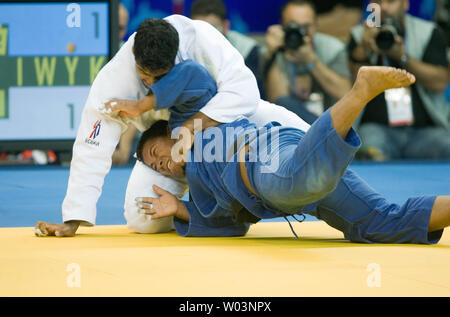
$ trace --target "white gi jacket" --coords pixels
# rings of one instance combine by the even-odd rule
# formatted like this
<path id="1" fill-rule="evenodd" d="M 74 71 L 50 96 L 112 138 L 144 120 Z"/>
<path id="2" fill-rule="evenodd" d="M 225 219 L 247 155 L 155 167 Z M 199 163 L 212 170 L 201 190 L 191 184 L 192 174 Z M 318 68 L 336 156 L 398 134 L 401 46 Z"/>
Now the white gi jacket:
<path id="1" fill-rule="evenodd" d="M 157 120 L 168 117 L 168 113 L 151 111 L 144 113 L 141 117 L 130 119 L 112 118 L 99 112 L 98 107 L 103 103 L 112 99 L 140 99 L 148 93 L 148 89 L 142 83 L 135 70 L 135 60 L 132 51 L 134 33 L 111 61 L 102 68 L 92 85 L 82 116 L 74 146 L 67 191 L 62 207 L 63 221 L 76 220 L 82 221 L 82 225 L 94 225 L 96 217 L 96 204 L 101 194 L 105 176 L 111 168 L 113 153 L 127 124 L 131 122 L 142 132 Z M 256 110 L 260 101 L 256 80 L 251 71 L 247 68 L 241 55 L 215 28 L 202 21 L 194 21 L 179 15 L 173 15 L 164 19 L 175 27 L 179 34 L 180 44 L 175 63 L 190 59 L 196 61 L 207 69 L 216 81 L 219 93 L 200 111 L 211 118 L 224 123 L 233 121 L 243 116 L 251 116 Z"/>

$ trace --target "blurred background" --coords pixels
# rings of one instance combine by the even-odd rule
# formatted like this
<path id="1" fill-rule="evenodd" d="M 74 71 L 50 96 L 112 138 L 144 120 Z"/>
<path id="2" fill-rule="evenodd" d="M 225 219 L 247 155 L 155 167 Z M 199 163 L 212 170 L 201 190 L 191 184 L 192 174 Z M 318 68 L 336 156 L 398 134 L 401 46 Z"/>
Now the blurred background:
<path id="1" fill-rule="evenodd" d="M 8 7 L 8 1 L 2 1 L 0 8 L 0 165 L 19 165 L 28 164 L 69 166 L 71 158 L 71 149 L 89 87 L 98 72 L 147 17 L 162 18 L 172 14 L 180 14 L 193 18 L 193 2 L 201 2 L 197 8 L 197 18 L 211 21 L 203 10 L 208 1 L 181 0 L 122 0 L 118 1 L 80 1 L 83 16 L 92 24 L 88 33 L 72 32 L 76 27 L 62 32 L 52 25 L 56 25 L 49 10 L 57 10 L 57 4 L 50 6 L 44 1 L 32 1 L 45 5 L 28 10 Z M 216 26 L 243 55 L 249 68 L 254 72 L 263 98 L 284 106 L 311 122 L 340 96 L 325 87 L 317 87 L 316 83 L 303 76 L 301 65 L 295 65 L 298 86 L 311 86 L 305 99 L 289 84 L 281 88 L 272 83 L 278 81 L 267 64 L 279 66 L 281 73 L 290 65 L 278 57 L 270 61 L 267 44 L 270 26 L 282 23 L 282 8 L 287 0 L 223 0 L 224 16 Z M 351 35 L 352 29 L 371 13 L 367 8 L 369 0 L 313 1 L 316 18 L 315 32 L 332 37 L 322 37 L 322 42 L 338 40 L 345 46 L 345 54 L 350 55 L 354 44 Z M 437 24 L 443 37 L 432 38 L 437 44 L 449 41 L 449 0 L 410 0 L 408 14 Z M 135 128 L 130 128 L 127 134 L 123 136 L 113 159 L 114 165 L 130 165 L 134 163 L 133 153 L 138 133 Z M 380 161 L 395 159 L 422 158 L 403 155 L 388 155 L 374 145 L 364 148 L 357 159 Z M 351 81 L 352 69 L 352 60 L 342 55 L 342 62 L 328 63 L 328 67 L 337 74 Z M 68 9 L 69 2 L 61 2 L 60 12 L 76 13 L 75 9 Z M 434 126 L 428 114 L 421 121 L 424 126 Z M 447 107 L 449 107 L 450 91 L 448 87 L 444 92 Z M 447 160 L 450 154 L 444 154 L 430 158 Z M 365 120 L 380 120 L 369 113 Z M 429 54 L 432 61 L 438 60 L 437 54 Z M 450 56 L 447 45 L 443 44 L 447 52 L 447 62 Z M 29 103 L 36 104 L 30 114 Z M 385 0 L 389 3 L 400 2 L 404 0 Z M 12 44 L 6 49 L 6 38 Z M 9 1 L 20 5 L 22 1 Z"/>
<path id="2" fill-rule="evenodd" d="M 280 11 L 282 6 L 287 1 L 279 0 L 270 0 L 266 1 L 250 0 L 223 0 L 227 8 L 227 18 L 231 24 L 231 29 L 243 33 L 264 34 L 269 26 L 280 22 Z M 140 23 L 148 17 L 155 17 L 162 18 L 172 14 L 179 14 L 190 16 L 191 12 L 190 8 L 194 0 L 122 0 L 121 2 L 127 9 L 129 13 L 129 21 L 127 35 L 128 36 L 135 32 Z M 332 34 L 336 34 L 336 27 L 327 27 L 327 19 L 331 15 L 343 10 L 351 12 L 355 11 L 364 16 L 369 13 L 362 8 L 366 8 L 369 1 L 357 0 L 341 0 L 325 1 L 315 0 L 314 3 L 321 20 L 318 27 Z M 414 15 L 428 20 L 432 20 L 436 17 L 437 1 L 433 0 L 411 0 L 411 6 L 410 13 Z M 335 24 L 335 26 L 341 25 L 347 21 L 338 20 Z M 348 21 L 350 23 L 359 23 L 359 20 L 355 21 Z"/>

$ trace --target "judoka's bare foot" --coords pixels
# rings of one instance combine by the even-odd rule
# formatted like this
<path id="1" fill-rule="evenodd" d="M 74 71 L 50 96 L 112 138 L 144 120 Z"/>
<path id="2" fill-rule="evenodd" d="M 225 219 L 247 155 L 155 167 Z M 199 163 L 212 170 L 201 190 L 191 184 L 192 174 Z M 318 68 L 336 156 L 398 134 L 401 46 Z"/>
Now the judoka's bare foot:
<path id="1" fill-rule="evenodd" d="M 399 88 L 411 85 L 415 82 L 415 76 L 409 73 L 405 70 L 397 69 L 392 67 L 376 66 L 365 66 L 360 68 L 353 88 L 353 91 L 359 95 L 364 101 L 368 102 L 381 93 L 386 90 L 394 88 Z"/>
<path id="2" fill-rule="evenodd" d="M 375 97 L 387 89 L 398 88 L 410 85 L 415 82 L 415 76 L 403 70 L 397 69 L 391 67 L 377 66 L 360 67 L 356 80 L 352 89 L 340 100 L 331 108 L 330 112 L 334 128 L 341 137 L 345 138 L 349 130 L 367 103 Z"/>

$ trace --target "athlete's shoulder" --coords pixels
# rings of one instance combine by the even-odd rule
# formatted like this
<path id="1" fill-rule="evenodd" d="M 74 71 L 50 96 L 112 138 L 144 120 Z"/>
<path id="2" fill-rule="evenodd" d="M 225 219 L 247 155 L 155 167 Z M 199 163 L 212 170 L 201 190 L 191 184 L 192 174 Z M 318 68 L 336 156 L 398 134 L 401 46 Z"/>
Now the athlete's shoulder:
<path id="1" fill-rule="evenodd" d="M 193 28 L 194 24 L 194 21 L 187 17 L 180 15 L 175 14 L 173 15 L 167 16 L 164 20 L 169 23 L 176 28 L 178 32 L 183 31 L 187 28 Z"/>

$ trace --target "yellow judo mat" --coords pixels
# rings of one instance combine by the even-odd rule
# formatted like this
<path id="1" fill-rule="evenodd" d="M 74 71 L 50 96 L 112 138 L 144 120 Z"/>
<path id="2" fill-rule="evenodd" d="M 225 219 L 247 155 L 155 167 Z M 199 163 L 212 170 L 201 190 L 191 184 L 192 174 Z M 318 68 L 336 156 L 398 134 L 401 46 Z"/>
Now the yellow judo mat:
<path id="1" fill-rule="evenodd" d="M 124 226 L 98 226 L 91 228 L 80 228 L 77 236 L 72 238 L 34 237 L 33 228 L 0 228 L 0 296 L 140 296 L 163 297 L 290 297 L 313 296 L 450 296 L 450 231 L 445 232 L 438 245 L 372 245 L 351 243 L 344 239 L 341 233 L 331 228 L 321 221 L 292 224 L 301 238 L 295 239 L 286 223 L 260 223 L 252 226 L 246 237 L 224 238 L 181 238 L 174 232 L 163 234 L 133 234 Z"/>

